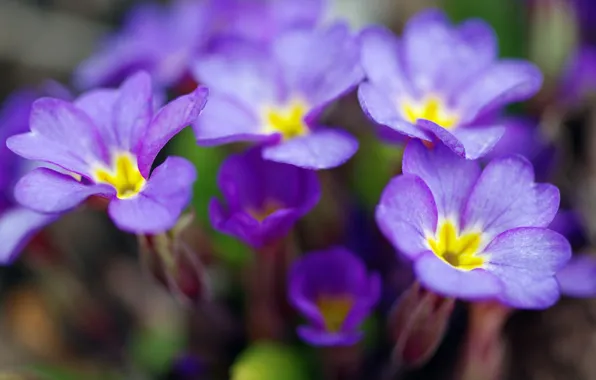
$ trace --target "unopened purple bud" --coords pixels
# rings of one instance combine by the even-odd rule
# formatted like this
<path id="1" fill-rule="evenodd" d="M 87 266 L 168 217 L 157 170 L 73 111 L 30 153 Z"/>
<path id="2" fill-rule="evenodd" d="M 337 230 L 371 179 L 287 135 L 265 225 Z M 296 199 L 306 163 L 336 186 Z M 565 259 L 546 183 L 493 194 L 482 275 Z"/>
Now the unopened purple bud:
<path id="1" fill-rule="evenodd" d="M 405 291 L 397 302 L 390 316 L 390 327 L 393 333 L 395 344 L 393 352 L 394 366 L 420 367 L 432 357 L 442 340 L 448 325 L 455 301 L 453 298 L 446 298 L 433 293 L 423 288 L 416 282 L 409 289 Z"/>

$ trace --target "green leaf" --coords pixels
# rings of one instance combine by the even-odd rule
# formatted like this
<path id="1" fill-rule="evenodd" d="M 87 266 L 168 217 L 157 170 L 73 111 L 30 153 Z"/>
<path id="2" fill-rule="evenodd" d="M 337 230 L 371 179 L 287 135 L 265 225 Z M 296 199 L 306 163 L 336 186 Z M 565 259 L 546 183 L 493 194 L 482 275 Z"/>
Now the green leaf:
<path id="1" fill-rule="evenodd" d="M 311 376 L 309 376 L 309 364 L 302 352 L 293 347 L 277 343 L 269 342 L 256 343 L 246 349 L 237 359 L 231 369 L 231 380 L 311 380 Z"/>

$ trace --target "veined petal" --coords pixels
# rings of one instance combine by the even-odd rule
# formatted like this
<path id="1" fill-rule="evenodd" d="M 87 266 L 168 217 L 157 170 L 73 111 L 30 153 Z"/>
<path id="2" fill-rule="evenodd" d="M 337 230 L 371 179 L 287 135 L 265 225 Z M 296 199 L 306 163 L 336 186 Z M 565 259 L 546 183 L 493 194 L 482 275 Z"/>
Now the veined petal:
<path id="1" fill-rule="evenodd" d="M 532 165 L 523 156 L 509 156 L 491 161 L 484 170 L 472 191 L 464 210 L 462 221 L 462 228 L 479 229 L 487 236 L 493 237 L 502 232 L 517 227 L 546 227 L 553 219 L 558 209 L 559 203 L 559 191 L 555 186 L 548 184 L 534 184 L 534 175 Z"/>
<path id="2" fill-rule="evenodd" d="M 165 162 L 154 170 L 145 187 L 137 196 L 126 199 L 115 199 L 111 201 L 108 210 L 110 216 L 117 226 L 123 230 L 138 233 L 161 233 L 173 227 L 184 209 L 190 202 L 193 184 L 196 179 L 196 170 L 190 162 L 180 157 L 168 157 Z"/>
<path id="3" fill-rule="evenodd" d="M 461 298 L 468 300 L 484 300 L 497 298 L 502 289 L 502 285 L 498 278 L 488 271 L 481 269 L 477 269 L 469 271 L 464 271 L 457 269 L 441 260 L 433 253 L 429 251 L 424 254 L 417 259 L 414 264 L 414 269 L 419 280 L 423 285 L 434 292 L 449 297 Z"/>
<path id="4" fill-rule="evenodd" d="M 205 87 L 199 87 L 193 93 L 179 97 L 162 107 L 153 118 L 141 142 L 138 158 L 139 164 L 139 168 L 142 174 L 147 177 L 156 156 L 171 138 L 172 138 L 184 128 L 195 122 L 200 113 L 203 109 L 207 101 L 208 91 Z"/>
<path id="5" fill-rule="evenodd" d="M 475 160 L 482 157 L 491 151 L 499 141 L 505 132 L 505 128 L 501 126 L 476 126 L 473 128 L 458 128 L 453 131 L 453 135 L 463 144 L 466 154 L 466 158 L 470 160 Z"/>
<path id="6" fill-rule="evenodd" d="M 458 218 L 469 195 L 481 172 L 480 167 L 477 162 L 465 159 L 455 154 L 448 148 L 442 144 L 437 144 L 430 149 L 426 147 L 419 141 L 414 140 L 408 143 L 404 152 L 402 168 L 404 173 L 415 175 L 421 178 L 427 185 L 431 191 L 436 202 L 439 215 L 448 218 Z"/>
<path id="7" fill-rule="evenodd" d="M 421 178 L 410 174 L 404 174 L 391 180 L 383 192 L 375 216 L 380 229 L 388 240 L 403 253 L 409 257 L 414 257 L 426 250 L 426 237 L 428 233 L 434 233 L 436 230 L 438 217 L 436 204 L 431 191 Z"/>
<path id="8" fill-rule="evenodd" d="M 485 268 L 503 281 L 504 289 L 500 299 L 509 305 L 521 308 L 545 308 L 551 306 L 559 297 L 559 287 L 554 275 L 567 263 L 571 256 L 571 247 L 563 236 L 553 231 L 543 228 L 517 228 L 505 232 L 496 237 L 485 249 L 482 255 L 487 261 Z"/>
<path id="9" fill-rule="evenodd" d="M 61 100 L 49 98 L 42 98 L 33 103 L 30 121 L 31 132 L 11 137 L 7 141 L 7 145 L 13 152 L 27 159 L 51 163 L 78 174 L 89 175 L 89 171 L 92 165 L 98 162 L 108 162 L 107 151 L 97 127 L 87 114 L 70 103 Z"/>
<path id="10" fill-rule="evenodd" d="M 272 146 L 265 147 L 263 150 L 263 158 L 269 160 L 289 164 L 308 169 L 317 170 L 334 168 L 344 163 L 354 155 L 358 148 L 358 141 L 351 135 L 343 130 L 335 129 L 325 129 L 321 128 L 301 137 L 294 138 L 282 143 Z"/>
<path id="11" fill-rule="evenodd" d="M 12 262 L 24 248 L 31 238 L 44 227 L 57 219 L 60 214 L 44 214 L 33 211 L 23 207 L 15 207 L 3 213 L 0 217 L 0 240 L 2 243 L 0 246 L 0 264 L 8 264 Z"/>
<path id="12" fill-rule="evenodd" d="M 423 119 L 419 119 L 416 124 L 422 129 L 427 131 L 432 134 L 439 140 L 449 148 L 456 154 L 462 157 L 467 157 L 467 153 L 465 147 L 461 141 L 452 133 L 446 129 L 431 121 Z"/>
<path id="13" fill-rule="evenodd" d="M 47 168 L 37 168 L 22 177 L 15 186 L 14 194 L 17 201 L 24 206 L 36 211 L 44 213 L 58 213 L 68 211 L 76 207 L 91 195 L 100 195 L 110 197 L 115 196 L 115 191 L 111 186 L 105 185 L 86 185 L 76 180 L 72 177 L 68 175 L 62 174 Z"/>
<path id="14" fill-rule="evenodd" d="M 113 117 L 114 105 L 118 99 L 120 92 L 116 89 L 99 89 L 92 90 L 83 94 L 74 101 L 74 105 L 85 112 L 93 121 L 97 127 L 103 141 L 108 145 L 116 145 L 117 139 L 115 134 L 115 130 L 113 126 Z"/>
<path id="15" fill-rule="evenodd" d="M 126 80 L 119 89 L 119 96 L 114 105 L 112 126 L 116 140 L 113 148 L 118 148 L 124 151 L 135 152 L 149 127 L 151 119 L 153 115 L 153 95 L 152 91 L 151 78 L 147 72 L 139 72 Z"/>

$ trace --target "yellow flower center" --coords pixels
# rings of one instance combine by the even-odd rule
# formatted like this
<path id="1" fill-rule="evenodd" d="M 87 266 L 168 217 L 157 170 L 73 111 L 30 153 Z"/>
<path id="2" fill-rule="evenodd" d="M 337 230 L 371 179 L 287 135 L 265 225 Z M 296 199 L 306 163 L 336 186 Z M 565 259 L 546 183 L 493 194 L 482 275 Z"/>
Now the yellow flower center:
<path id="1" fill-rule="evenodd" d="M 94 182 L 108 184 L 112 186 L 116 189 L 118 198 L 123 199 L 129 198 L 138 194 L 142 189 L 146 182 L 145 178 L 143 177 L 138 168 L 136 159 L 128 153 L 120 153 L 115 156 L 113 161 L 114 163 L 112 169 L 98 168 L 94 171 Z"/>
<path id="2" fill-rule="evenodd" d="M 304 118 L 308 112 L 308 108 L 306 104 L 299 100 L 294 100 L 281 107 L 268 107 L 265 112 L 265 129 L 267 133 L 281 133 L 284 139 L 285 140 L 305 135 L 309 130 Z"/>
<path id="3" fill-rule="evenodd" d="M 324 319 L 325 327 L 328 332 L 338 332 L 341 328 L 348 314 L 352 308 L 354 303 L 353 299 L 349 295 L 329 296 L 325 295 L 318 298 L 317 305 Z"/>
<path id="4" fill-rule="evenodd" d="M 259 222 L 261 222 L 276 211 L 282 208 L 281 203 L 275 200 L 271 199 L 264 202 L 262 206 L 258 208 L 249 208 L 247 212 Z"/>
<path id="5" fill-rule="evenodd" d="M 461 270 L 468 271 L 482 267 L 485 261 L 484 258 L 477 256 L 481 243 L 482 238 L 480 233 L 466 233 L 459 235 L 455 225 L 449 221 L 445 221 L 439 227 L 436 237 L 428 237 L 427 242 L 431 250 L 441 259 L 450 265 Z"/>
<path id="6" fill-rule="evenodd" d="M 459 120 L 459 118 L 457 114 L 449 110 L 448 108 L 441 99 L 435 96 L 428 96 L 420 102 L 410 101 L 404 101 L 401 105 L 401 109 L 402 115 L 405 119 L 414 124 L 420 119 L 429 120 L 446 129 L 450 129 L 456 126 Z"/>

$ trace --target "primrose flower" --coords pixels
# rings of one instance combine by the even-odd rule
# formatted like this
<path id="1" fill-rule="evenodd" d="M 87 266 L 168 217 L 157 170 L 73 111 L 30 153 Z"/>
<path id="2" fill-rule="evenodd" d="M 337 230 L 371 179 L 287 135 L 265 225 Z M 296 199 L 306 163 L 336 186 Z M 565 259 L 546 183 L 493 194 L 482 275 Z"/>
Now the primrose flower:
<path id="1" fill-rule="evenodd" d="M 45 226 L 57 219 L 57 215 L 39 213 L 16 204 L 12 191 L 15 184 L 20 176 L 33 166 L 27 161 L 22 159 L 9 150 L 6 146 L 6 139 L 15 134 L 24 132 L 28 129 L 30 109 L 33 102 L 37 97 L 36 91 L 22 90 L 10 95 L 0 113 L 0 242 L 0 264 L 6 264 L 14 260 L 33 236 Z"/>
<path id="2" fill-rule="evenodd" d="M 162 88 L 175 85 L 184 78 L 192 58 L 199 53 L 206 43 L 210 32 L 210 23 L 211 15 L 209 2 L 197 0 L 176 0 L 168 6 L 154 2 L 138 6 L 129 13 L 122 30 L 106 37 L 98 51 L 79 66 L 75 73 L 75 81 L 80 88 L 89 89 L 94 87 L 119 85 L 126 77 L 140 70 L 145 70 L 151 74 L 155 84 Z"/>
<path id="3" fill-rule="evenodd" d="M 495 117 L 508 103 L 527 99 L 538 91 L 542 82 L 542 75 L 536 66 L 526 61 L 508 59 L 498 61 L 496 36 L 488 24 L 479 20 L 469 20 L 458 26 L 452 26 L 441 11 L 429 10 L 420 13 L 412 18 L 405 27 L 403 38 L 399 40 L 387 30 L 379 27 L 370 27 L 361 33 L 361 61 L 368 80 L 360 85 L 358 95 L 364 111 L 375 121 L 407 136 L 427 141 L 440 140 L 460 156 L 473 159 L 483 156 L 495 145 L 503 133 L 502 121 Z"/>
<path id="4" fill-rule="evenodd" d="M 555 303 L 559 296 L 559 287 L 554 275 L 569 259 L 571 252 L 570 244 L 562 235 L 546 228 L 554 218 L 559 205 L 559 191 L 554 185 L 535 183 L 532 165 L 523 156 L 511 156 L 492 160 L 482 172 L 477 161 L 466 160 L 456 155 L 442 144 L 428 150 L 420 141 L 413 140 L 407 146 L 404 153 L 402 170 L 404 174 L 393 179 L 384 191 L 376 211 L 376 220 L 382 232 L 401 253 L 412 260 L 415 273 L 421 284 L 430 290 L 443 295 L 471 300 L 496 299 L 507 305 L 519 308 L 545 308 Z"/>
<path id="5" fill-rule="evenodd" d="M 359 326 L 370 313 L 380 298 L 380 277 L 376 274 L 368 274 L 365 265 L 359 258 L 349 251 L 341 247 L 334 247 L 327 250 L 314 252 L 307 254 L 296 261 L 290 273 L 289 284 L 289 299 L 293 306 L 305 316 L 310 324 L 298 327 L 298 334 L 305 341 L 313 345 L 320 346 L 351 345 L 359 341 L 363 334 L 359 330 Z"/>
<path id="6" fill-rule="evenodd" d="M 252 149 L 244 153 L 230 156 L 222 165 L 219 173 L 218 184 L 224 196 L 225 204 L 214 198 L 210 204 L 210 218 L 215 229 L 219 231 L 236 237 L 253 247 L 258 248 L 285 237 L 299 219 L 306 214 L 318 203 L 322 192 L 315 172 L 289 165 L 263 160 L 260 149 Z"/>
<path id="7" fill-rule="evenodd" d="M 322 30 L 302 30 L 285 33 L 273 41 L 271 50 L 238 49 L 235 59 L 218 53 L 203 58 L 194 69 L 197 80 L 210 88 L 210 102 L 194 127 L 199 145 L 215 145 L 239 141 L 250 141 L 267 144 L 262 152 L 264 159 L 290 164 L 309 169 L 324 169 L 338 166 L 350 158 L 358 148 L 358 141 L 345 131 L 322 127 L 318 120 L 325 107 L 357 85 L 363 75 L 358 63 L 358 44 L 344 24 L 337 24 Z"/>
<path id="8" fill-rule="evenodd" d="M 57 166 L 67 173 L 47 168 L 38 168 L 28 173 L 15 185 L 15 198 L 23 205 L 42 213 L 60 213 L 73 209 L 90 196 L 98 195 L 111 200 L 107 211 L 118 227 L 126 231 L 141 233 L 153 233 L 162 232 L 172 227 L 191 198 L 191 188 L 196 176 L 194 166 L 183 158 L 171 157 L 151 172 L 153 161 L 165 144 L 183 128 L 195 120 L 206 101 L 207 90 L 201 87 L 191 94 L 179 97 L 155 113 L 150 76 L 142 71 L 126 80 L 119 89 L 99 89 L 84 94 L 73 102 L 50 98 L 42 98 L 33 103 L 30 120 L 30 132 L 10 137 L 7 142 L 9 149 L 23 157 Z"/>
<path id="9" fill-rule="evenodd" d="M 234 37 L 257 42 L 270 42 L 278 35 L 288 30 L 304 28 L 314 28 L 323 16 L 328 0 L 261 0 L 257 1 L 251 0 L 216 0 L 215 7 L 220 26 L 215 33 L 223 37 Z"/>

